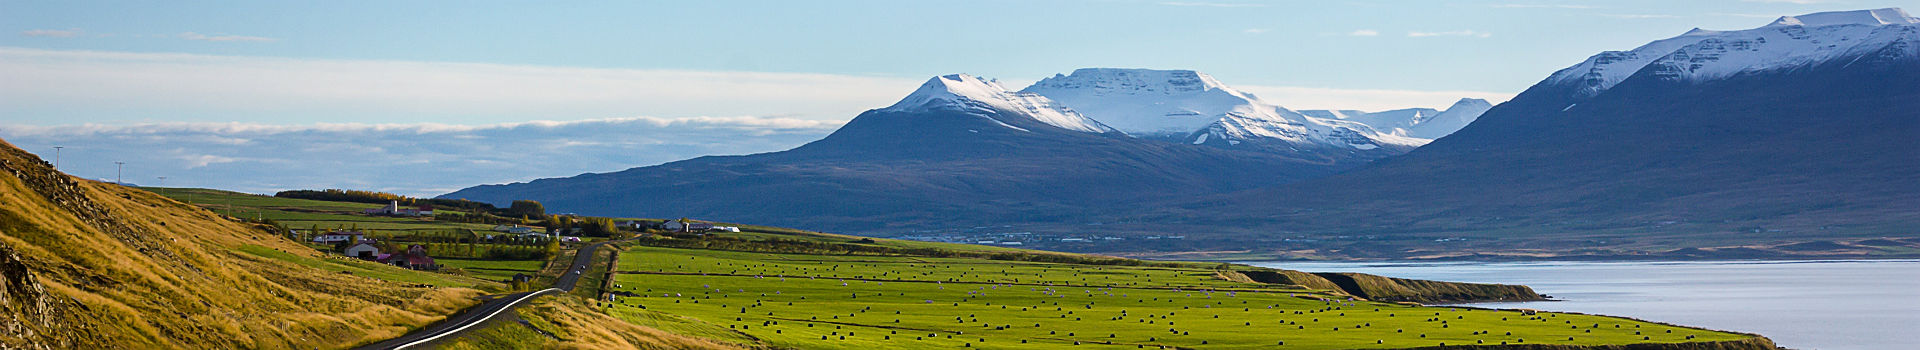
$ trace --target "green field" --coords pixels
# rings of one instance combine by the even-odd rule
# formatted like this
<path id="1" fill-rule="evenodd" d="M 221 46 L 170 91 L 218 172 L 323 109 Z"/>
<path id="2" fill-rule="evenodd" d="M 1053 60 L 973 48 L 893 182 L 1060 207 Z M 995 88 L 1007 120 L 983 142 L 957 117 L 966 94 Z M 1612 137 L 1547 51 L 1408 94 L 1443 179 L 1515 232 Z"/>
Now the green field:
<path id="1" fill-rule="evenodd" d="M 250 245 L 239 248 L 240 252 L 264 258 L 289 262 L 300 265 L 328 271 L 347 273 L 365 277 L 397 282 L 423 284 L 441 287 L 464 287 L 491 290 L 500 289 L 503 285 L 497 282 L 471 277 L 403 269 L 393 266 L 343 257 L 331 259 L 312 258 L 261 246 Z"/>
<path id="2" fill-rule="evenodd" d="M 209 189 L 141 187 L 141 189 L 153 192 L 175 200 L 190 203 L 214 212 L 237 218 L 273 220 L 292 229 L 303 230 L 313 227 L 324 229 L 396 230 L 490 229 L 492 225 L 444 222 L 415 218 L 369 216 L 360 214 L 363 210 L 383 207 L 377 204 L 294 199 Z"/>
<path id="3" fill-rule="evenodd" d="M 621 298 L 605 311 L 629 321 L 680 333 L 751 344 L 817 349 L 930 348 L 1042 348 L 1078 346 L 1133 348 L 1319 349 L 1388 348 L 1480 344 L 1616 344 L 1735 340 L 1752 336 L 1685 328 L 1609 317 L 1555 313 L 1525 315 L 1517 311 L 1412 306 L 1349 300 L 1342 296 L 1288 286 L 1232 282 L 1213 277 L 1212 269 L 1081 265 L 950 258 L 785 254 L 648 247 L 633 247 L 622 254 L 616 290 L 637 294 Z"/>
<path id="4" fill-rule="evenodd" d="M 513 275 L 521 273 L 529 275 L 538 275 L 546 261 L 534 260 L 491 260 L 447 258 L 436 258 L 435 262 L 446 268 L 459 268 L 465 271 L 470 276 L 491 281 L 509 280 Z"/>

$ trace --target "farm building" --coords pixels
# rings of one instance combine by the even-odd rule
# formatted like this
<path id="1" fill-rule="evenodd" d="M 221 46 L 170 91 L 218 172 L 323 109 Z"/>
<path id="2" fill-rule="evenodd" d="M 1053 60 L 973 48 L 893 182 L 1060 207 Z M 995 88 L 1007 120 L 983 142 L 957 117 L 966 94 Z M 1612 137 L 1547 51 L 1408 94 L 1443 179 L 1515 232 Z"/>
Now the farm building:
<path id="1" fill-rule="evenodd" d="M 492 228 L 493 231 L 510 233 L 513 234 L 528 234 L 535 233 L 535 229 L 533 227 L 529 227 L 514 225 L 498 225 Z"/>
<path id="2" fill-rule="evenodd" d="M 335 232 L 331 232 L 313 237 L 311 243 L 328 244 L 332 244 L 342 242 L 355 241 L 356 237 L 364 236 L 364 233 L 353 231 L 339 231 Z"/>
<path id="3" fill-rule="evenodd" d="M 366 241 L 363 241 L 346 248 L 341 252 L 346 256 L 359 258 L 365 260 L 375 260 L 380 254 L 379 248 Z"/>
<path id="4" fill-rule="evenodd" d="M 384 259 L 378 262 L 415 270 L 438 270 L 440 266 L 428 255 L 425 245 L 414 244 L 409 246 L 405 252 L 401 253 L 390 254 Z"/>
<path id="5" fill-rule="evenodd" d="M 397 201 L 391 201 L 389 204 L 381 208 L 363 210 L 363 214 L 374 215 L 405 216 L 434 216 L 434 209 L 430 206 L 422 206 L 415 208 L 401 208 Z"/>

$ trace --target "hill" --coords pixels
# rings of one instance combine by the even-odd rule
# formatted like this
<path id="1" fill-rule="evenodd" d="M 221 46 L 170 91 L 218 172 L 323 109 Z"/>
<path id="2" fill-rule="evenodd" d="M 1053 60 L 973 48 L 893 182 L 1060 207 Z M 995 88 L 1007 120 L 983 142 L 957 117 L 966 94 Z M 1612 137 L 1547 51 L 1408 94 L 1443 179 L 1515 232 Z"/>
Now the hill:
<path id="1" fill-rule="evenodd" d="M 77 179 L 59 173 L 43 161 L 0 140 L 0 215 L 0 314 L 0 347 L 28 349 L 114 348 L 339 348 L 396 336 L 474 303 L 475 289 L 395 282 L 359 276 L 356 272 L 404 276 L 471 286 L 476 280 L 450 280 L 372 263 L 336 262 L 265 229 L 241 223 L 154 194 L 122 186 Z M 325 270 L 308 265 L 338 267 Z"/>
<path id="2" fill-rule="evenodd" d="M 604 174 L 591 174 L 511 184 L 475 186 L 439 197 L 501 203 L 519 199 L 538 200 L 551 210 L 601 216 L 714 217 L 748 223 L 774 223 L 817 230 L 858 231 L 1000 222 L 1069 221 L 1147 200 L 1216 194 L 1331 174 L 1336 166 L 1266 153 L 1220 149 L 1129 137 L 1038 95 L 1008 91 L 993 82 L 961 74 L 934 78 L 892 107 L 866 111 L 826 138 L 786 151 L 743 156 L 707 157 Z"/>
<path id="3" fill-rule="evenodd" d="M 1308 236 L 1373 235 L 1376 252 L 1348 251 L 1354 256 L 1399 257 L 1437 253 L 1433 250 L 1569 252 L 1596 246 L 1623 250 L 1591 252 L 1601 256 L 1656 253 L 1681 248 L 1728 247 L 1731 254 L 1745 254 L 1737 246 L 1786 242 L 1911 236 L 1920 226 L 1920 155 L 1920 69 L 1920 20 L 1897 23 L 1828 21 L 1829 14 L 1814 14 L 1818 27 L 1793 19 L 1746 31 L 1695 31 L 1628 51 L 1606 52 L 1556 74 L 1495 108 L 1464 129 L 1401 157 L 1383 160 L 1342 175 L 1192 202 L 1142 221 L 1199 222 Z M 1448 237 L 1472 238 L 1464 243 L 1432 243 Z"/>

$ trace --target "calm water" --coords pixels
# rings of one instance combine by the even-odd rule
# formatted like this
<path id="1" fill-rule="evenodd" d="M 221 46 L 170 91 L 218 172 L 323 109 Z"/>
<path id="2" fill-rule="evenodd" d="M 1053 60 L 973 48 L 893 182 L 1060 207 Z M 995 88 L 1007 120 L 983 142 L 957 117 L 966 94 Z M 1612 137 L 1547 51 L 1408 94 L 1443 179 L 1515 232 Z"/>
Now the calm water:
<path id="1" fill-rule="evenodd" d="M 1564 302 L 1486 303 L 1474 306 L 1505 308 L 1525 308 L 1613 315 L 1708 328 L 1761 334 L 1786 347 L 1797 349 L 1920 349 L 1920 260 L 1880 260 L 1876 261 L 1733 261 L 1711 262 L 1532 262 L 1510 263 L 1339 263 L 1255 262 L 1246 264 L 1315 272 L 1357 272 L 1404 278 L 1470 282 L 1524 284 Z"/>

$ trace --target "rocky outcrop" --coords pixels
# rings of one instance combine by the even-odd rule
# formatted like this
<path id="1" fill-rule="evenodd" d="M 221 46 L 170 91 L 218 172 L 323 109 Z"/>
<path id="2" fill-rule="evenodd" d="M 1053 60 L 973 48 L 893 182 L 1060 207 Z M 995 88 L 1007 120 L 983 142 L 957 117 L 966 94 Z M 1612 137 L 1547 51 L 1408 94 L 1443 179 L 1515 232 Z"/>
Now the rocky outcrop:
<path id="1" fill-rule="evenodd" d="M 88 332 L 84 329 L 70 329 L 64 319 L 72 316 L 79 305 L 68 298 L 48 293 L 29 267 L 9 245 L 0 241 L 0 331 L 0 348 L 51 349 L 75 348 L 75 337 Z M 9 222 L 17 222 L 16 217 L 0 218 Z M 85 323 L 72 325 L 86 327 Z M 0 215 L 11 215 L 1 211 Z"/>
<path id="2" fill-rule="evenodd" d="M 1275 269 L 1253 268 L 1241 270 L 1221 271 L 1222 276 L 1234 281 L 1243 278 L 1248 282 L 1297 285 L 1308 288 L 1338 291 L 1352 296 L 1379 301 L 1400 301 L 1424 303 L 1545 300 L 1529 287 L 1521 285 L 1484 284 L 1405 279 L 1354 273 L 1310 273 L 1298 271 Z"/>
<path id="3" fill-rule="evenodd" d="M 1407 350 L 1778 350 L 1783 349 L 1767 338 L 1755 335 L 1751 338 L 1727 341 L 1692 342 L 1680 343 L 1646 343 L 1615 345 L 1562 345 L 1540 344 L 1477 345 L 1454 345 L 1411 348 Z"/>

